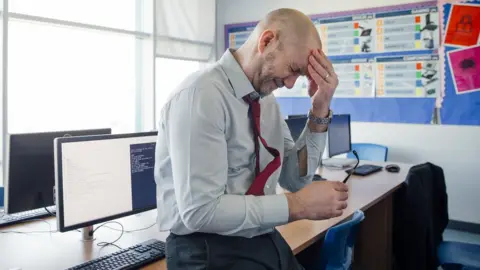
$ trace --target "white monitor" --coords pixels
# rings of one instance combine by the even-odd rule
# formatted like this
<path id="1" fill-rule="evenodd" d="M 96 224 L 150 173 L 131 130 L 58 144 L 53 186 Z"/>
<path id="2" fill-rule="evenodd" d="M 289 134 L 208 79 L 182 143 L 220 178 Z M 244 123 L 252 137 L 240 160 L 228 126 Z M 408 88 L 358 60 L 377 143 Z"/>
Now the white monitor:
<path id="1" fill-rule="evenodd" d="M 155 149 L 157 131 L 140 133 L 61 138 L 55 139 L 54 146 L 57 217 L 59 231 L 63 232 L 75 229 L 90 227 L 96 224 L 156 208 L 156 187 L 154 179 Z"/>

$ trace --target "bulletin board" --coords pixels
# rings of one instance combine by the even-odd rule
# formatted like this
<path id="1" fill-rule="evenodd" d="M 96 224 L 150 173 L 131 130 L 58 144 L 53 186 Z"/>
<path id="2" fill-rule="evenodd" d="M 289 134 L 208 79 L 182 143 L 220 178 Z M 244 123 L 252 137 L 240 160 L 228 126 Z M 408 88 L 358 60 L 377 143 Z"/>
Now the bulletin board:
<path id="1" fill-rule="evenodd" d="M 441 116 L 443 124 L 480 125 L 480 1 L 460 1 L 454 4 L 447 3 L 442 6 L 443 10 L 444 43 L 445 87 L 445 97 L 442 105 Z"/>
<path id="2" fill-rule="evenodd" d="M 334 113 L 351 114 L 352 121 L 373 122 L 416 123 L 428 124 L 432 122 L 437 107 L 441 107 L 443 102 L 447 105 L 448 96 L 443 89 L 449 86 L 442 81 L 443 65 L 439 52 L 442 39 L 440 23 L 443 9 L 439 9 L 437 1 L 426 2 L 351 11 L 314 15 L 310 16 L 321 37 L 324 51 L 332 62 L 340 81 L 331 105 Z M 305 114 L 311 105 L 307 93 L 307 84 L 305 78 L 300 78 L 292 89 L 281 88 L 275 92 L 283 114 Z M 238 48 L 243 44 L 258 22 L 225 25 L 225 48 Z M 459 121 L 447 113 L 447 109 L 441 116 L 451 120 L 443 123 L 456 124 L 468 123 Z M 457 103 L 452 99 L 453 104 Z"/>

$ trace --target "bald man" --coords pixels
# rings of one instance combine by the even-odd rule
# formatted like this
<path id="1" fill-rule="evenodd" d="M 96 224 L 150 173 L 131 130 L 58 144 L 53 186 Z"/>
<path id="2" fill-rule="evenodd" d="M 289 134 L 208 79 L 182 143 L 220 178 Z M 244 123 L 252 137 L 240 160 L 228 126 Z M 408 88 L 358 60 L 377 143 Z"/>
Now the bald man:
<path id="1" fill-rule="evenodd" d="M 268 14 L 258 25 L 244 45 L 237 50 L 228 49 L 216 64 L 192 75 L 184 80 L 161 111 L 156 154 L 155 177 L 157 184 L 159 230 L 171 231 L 166 241 L 168 270 L 182 269 L 304 269 L 297 261 L 290 248 L 274 227 L 302 219 L 320 220 L 340 216 L 347 205 L 347 186 L 337 181 L 311 182 L 324 150 L 327 129 L 331 119 L 330 103 L 338 80 L 330 62 L 322 52 L 320 38 L 310 19 L 302 13 L 289 9 L 279 9 Z M 308 120 L 301 136 L 294 143 L 272 91 L 281 87 L 292 88 L 299 76 L 308 76 L 311 102 Z M 276 194 L 277 183 L 292 193 Z"/>

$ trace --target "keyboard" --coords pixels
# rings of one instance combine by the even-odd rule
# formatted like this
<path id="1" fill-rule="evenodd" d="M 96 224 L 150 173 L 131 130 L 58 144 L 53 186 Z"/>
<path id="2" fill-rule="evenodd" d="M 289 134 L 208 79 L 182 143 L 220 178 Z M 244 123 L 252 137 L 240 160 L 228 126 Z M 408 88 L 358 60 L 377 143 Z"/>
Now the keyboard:
<path id="1" fill-rule="evenodd" d="M 30 220 L 35 219 L 42 218 L 47 216 L 51 216 L 51 214 L 47 212 L 44 208 L 38 208 L 40 209 L 36 209 L 28 211 L 11 214 L 4 214 L 3 209 L 0 213 L 0 227 L 3 227 L 20 223 Z M 47 208 L 52 214 L 56 214 L 56 209 L 55 205 Z"/>
<path id="2" fill-rule="evenodd" d="M 143 266 L 165 258 L 165 243 L 155 239 L 151 239 L 137 245 L 127 248 L 125 248 L 112 254 L 103 256 L 85 263 L 66 269 L 69 270 L 104 270 L 102 269 L 123 270 L 138 269 Z"/>

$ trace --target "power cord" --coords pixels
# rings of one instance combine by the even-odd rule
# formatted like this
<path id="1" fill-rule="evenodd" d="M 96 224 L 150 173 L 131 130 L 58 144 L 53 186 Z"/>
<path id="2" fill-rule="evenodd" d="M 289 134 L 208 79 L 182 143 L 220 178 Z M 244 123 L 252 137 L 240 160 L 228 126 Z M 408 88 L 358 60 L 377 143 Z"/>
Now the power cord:
<path id="1" fill-rule="evenodd" d="M 155 225 L 156 225 L 156 222 L 154 223 L 153 224 L 146 227 L 140 229 L 128 230 L 123 230 L 124 233 L 131 233 L 145 230 L 149 229 Z M 112 230 L 117 231 L 121 231 L 121 230 L 107 226 L 103 226 L 105 227 Z"/>
<path id="2" fill-rule="evenodd" d="M 112 230 L 121 232 L 120 236 L 112 242 L 101 242 L 97 243 L 97 246 L 104 247 L 111 245 L 121 249 L 123 249 L 114 243 L 120 240 L 124 233 L 131 233 L 145 230 L 149 229 L 154 226 L 156 222 L 146 227 L 138 229 L 129 230 L 125 230 L 123 225 L 119 222 L 114 221 L 110 221 L 102 224 L 98 226 L 98 227 L 94 229 L 93 233 L 102 227 L 104 227 Z M 59 232 L 51 230 L 51 225 L 48 221 L 41 219 L 31 219 L 24 222 L 39 221 L 46 223 L 49 226 L 50 230 L 46 231 L 10 231 L 12 230 L 6 231 L 0 231 L 0 234 L 6 234 L 10 233 L 15 234 L 35 234 L 48 233 L 50 234 Z M 106 225 L 110 223 L 117 224 L 122 228 L 120 229 L 114 228 Z M 56 215 L 51 212 L 47 207 L 44 207 L 45 211 L 52 216 L 56 217 Z M 0 217 L 6 214 L 2 211 L 0 211 Z M 78 228 L 76 231 L 81 232 Z"/>
<path id="3" fill-rule="evenodd" d="M 10 230 L 4 231 L 0 231 L 0 234 L 6 234 L 10 233 L 15 234 L 26 234 L 24 235 L 33 234 L 49 233 L 51 237 L 52 232 L 53 233 L 57 233 L 59 231 L 53 231 L 51 225 L 48 221 L 41 219 L 31 219 L 23 222 L 40 221 L 45 223 L 49 226 L 50 230 L 46 231 L 14 231 Z"/>
<path id="4" fill-rule="evenodd" d="M 124 233 L 124 228 L 122 224 L 118 222 L 114 221 L 110 221 L 102 224 L 95 229 L 93 230 L 92 234 L 93 234 L 99 229 L 102 227 L 110 228 L 106 226 L 107 224 L 112 223 L 120 225 L 121 229 L 122 230 L 114 229 L 121 232 L 120 236 L 118 238 L 111 242 L 101 242 L 97 243 L 97 246 L 104 247 L 111 245 L 116 247 L 120 249 L 122 249 L 122 248 L 115 244 L 118 240 L 120 240 Z"/>
<path id="5" fill-rule="evenodd" d="M 50 210 L 49 211 L 47 207 L 44 207 L 45 211 L 51 215 L 51 216 L 56 217 L 56 214 L 53 214 Z"/>

